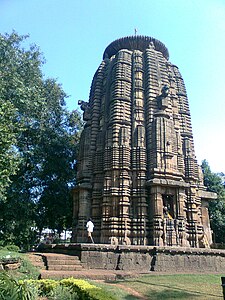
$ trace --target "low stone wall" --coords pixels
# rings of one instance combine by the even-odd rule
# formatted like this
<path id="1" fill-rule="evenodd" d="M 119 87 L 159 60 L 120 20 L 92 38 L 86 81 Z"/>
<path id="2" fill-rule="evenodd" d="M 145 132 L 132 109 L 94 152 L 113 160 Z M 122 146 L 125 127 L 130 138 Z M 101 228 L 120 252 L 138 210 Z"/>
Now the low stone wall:
<path id="1" fill-rule="evenodd" d="M 209 249 L 185 248 L 177 249 L 171 248 L 173 249 L 165 248 L 158 248 L 156 251 L 156 261 L 154 267 L 154 271 L 171 272 L 225 272 L 225 251 L 223 250 L 221 251 Z"/>
<path id="2" fill-rule="evenodd" d="M 78 255 L 83 266 L 88 269 L 121 270 L 129 271 L 146 272 L 152 271 L 161 272 L 193 272 L 225 272 L 225 250 L 206 249 L 198 248 L 178 248 L 164 247 L 142 246 L 117 246 L 102 244 L 74 244 L 56 245 L 43 245 L 39 250 L 43 252 L 49 252 L 62 253 L 72 255 Z"/>
<path id="3" fill-rule="evenodd" d="M 90 246 L 82 247 L 81 261 L 87 268 L 106 269 L 115 270 L 136 271 L 149 271 L 149 267 L 151 264 L 152 259 L 153 247 L 144 248 L 142 249 L 139 247 L 134 246 L 130 247 L 126 246 L 108 246 L 104 245 L 97 248 L 99 249 L 95 249 L 94 245 Z"/>

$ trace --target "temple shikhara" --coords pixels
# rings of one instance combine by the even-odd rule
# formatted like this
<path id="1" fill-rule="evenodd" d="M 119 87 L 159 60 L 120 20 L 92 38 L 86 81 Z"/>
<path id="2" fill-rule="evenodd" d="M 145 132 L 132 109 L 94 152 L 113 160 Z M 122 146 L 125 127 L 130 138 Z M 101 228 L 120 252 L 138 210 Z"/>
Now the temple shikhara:
<path id="1" fill-rule="evenodd" d="M 151 37 L 136 35 L 122 38 L 114 41 L 105 49 L 103 60 L 93 78 L 89 101 L 78 101 L 84 113 L 83 117 L 86 124 L 81 136 L 78 164 L 77 185 L 73 190 L 74 204 L 74 218 L 73 241 L 78 243 L 87 242 L 86 221 L 91 217 L 95 226 L 93 236 L 95 243 L 119 245 L 142 245 L 196 247 L 208 248 L 212 242 L 212 236 L 208 212 L 208 201 L 217 197 L 214 193 L 207 192 L 204 186 L 202 172 L 197 163 L 195 153 L 188 100 L 184 82 L 177 66 L 170 63 L 168 50 L 163 43 Z"/>

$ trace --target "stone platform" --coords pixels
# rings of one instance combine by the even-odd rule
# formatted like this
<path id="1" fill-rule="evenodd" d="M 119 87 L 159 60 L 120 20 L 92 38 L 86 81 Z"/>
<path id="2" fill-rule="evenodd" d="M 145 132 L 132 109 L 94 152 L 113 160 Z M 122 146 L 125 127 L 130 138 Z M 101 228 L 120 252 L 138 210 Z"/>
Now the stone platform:
<path id="1" fill-rule="evenodd" d="M 198 248 L 186 248 L 143 246 L 126 246 L 120 245 L 116 246 L 107 244 L 51 244 L 49 245 L 41 245 L 38 250 L 44 253 L 58 253 L 76 256 L 78 257 L 84 269 L 107 270 L 119 270 L 123 271 L 148 272 L 182 273 L 198 273 L 205 272 L 209 273 L 220 272 L 220 273 L 225 272 L 225 250 Z"/>

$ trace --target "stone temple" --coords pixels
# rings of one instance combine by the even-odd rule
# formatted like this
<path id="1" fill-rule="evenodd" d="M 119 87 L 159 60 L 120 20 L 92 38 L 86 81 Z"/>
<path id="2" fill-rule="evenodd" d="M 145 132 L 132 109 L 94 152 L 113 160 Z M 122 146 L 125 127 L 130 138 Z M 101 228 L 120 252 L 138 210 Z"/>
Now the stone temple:
<path id="1" fill-rule="evenodd" d="M 177 66 L 170 63 L 168 50 L 163 43 L 149 36 L 129 36 L 114 41 L 105 50 L 102 61 L 94 76 L 91 88 L 89 102 L 79 101 L 84 114 L 85 127 L 81 136 L 78 164 L 77 185 L 73 190 L 74 204 L 73 212 L 74 218 L 73 241 L 79 243 L 87 242 L 86 223 L 90 216 L 95 224 L 93 236 L 95 243 L 119 245 L 145 245 L 191 247 L 201 247 L 208 248 L 212 242 L 212 236 L 208 212 L 208 201 L 217 197 L 214 193 L 207 192 L 204 186 L 202 172 L 197 163 L 195 153 L 188 100 L 184 82 Z"/>

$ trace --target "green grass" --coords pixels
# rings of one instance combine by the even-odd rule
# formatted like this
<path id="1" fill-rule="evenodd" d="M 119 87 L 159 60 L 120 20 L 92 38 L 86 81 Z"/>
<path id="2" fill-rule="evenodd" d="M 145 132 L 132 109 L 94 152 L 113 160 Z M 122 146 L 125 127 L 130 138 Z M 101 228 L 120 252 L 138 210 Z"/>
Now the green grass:
<path id="1" fill-rule="evenodd" d="M 119 300 L 136 300 L 137 298 L 133 296 L 128 292 L 125 290 L 118 287 L 115 282 L 105 283 L 93 281 L 90 282 L 96 286 L 103 288 L 106 292 L 108 292 L 114 296 Z M 123 281 L 122 284 L 124 283 Z M 117 283 L 119 283 L 118 281 Z"/>
<path id="2" fill-rule="evenodd" d="M 22 255 L 20 253 L 12 251 L 10 251 L 6 249 L 1 249 L 0 252 L 0 260 L 5 258 L 8 257 L 18 258 Z"/>
<path id="3" fill-rule="evenodd" d="M 137 292 L 142 295 L 147 299 L 154 300 L 185 299 L 192 300 L 199 299 L 197 300 L 219 299 L 223 299 L 222 289 L 221 284 L 221 276 L 225 275 L 206 274 L 198 275 L 187 274 L 165 275 L 157 275 L 147 275 L 139 277 L 140 278 L 129 279 L 122 281 L 111 282 L 109 286 L 107 283 L 100 283 L 107 289 L 108 289 L 121 300 L 127 300 L 140 299 L 131 295 L 133 294 L 129 291 L 125 291 L 127 287 Z M 121 289 L 123 285 L 124 290 Z"/>
<path id="4" fill-rule="evenodd" d="M 13 258 L 19 259 L 21 264 L 20 268 L 17 270 L 9 271 L 7 272 L 15 277 L 15 278 L 20 279 L 37 279 L 39 275 L 40 274 L 38 269 L 32 265 L 30 261 L 27 259 L 25 254 L 23 253 L 16 252 L 7 250 L 8 249 L 1 249 L 0 252 L 0 259 Z"/>

